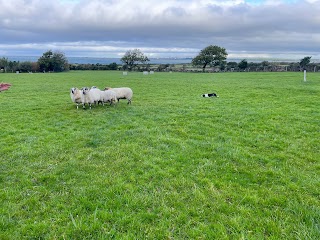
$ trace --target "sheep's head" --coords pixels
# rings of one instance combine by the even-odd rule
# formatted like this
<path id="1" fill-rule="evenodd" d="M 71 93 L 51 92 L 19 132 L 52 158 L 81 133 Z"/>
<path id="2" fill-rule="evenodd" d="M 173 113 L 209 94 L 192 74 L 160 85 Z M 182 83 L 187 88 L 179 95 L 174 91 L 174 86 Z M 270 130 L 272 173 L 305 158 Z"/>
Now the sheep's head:
<path id="1" fill-rule="evenodd" d="M 74 94 L 75 94 L 75 93 L 78 89 L 76 87 L 72 87 L 70 90 L 71 93 Z"/>
<path id="2" fill-rule="evenodd" d="M 84 87 L 82 88 L 81 89 L 81 90 L 84 95 L 88 93 L 90 89 L 88 87 Z"/>

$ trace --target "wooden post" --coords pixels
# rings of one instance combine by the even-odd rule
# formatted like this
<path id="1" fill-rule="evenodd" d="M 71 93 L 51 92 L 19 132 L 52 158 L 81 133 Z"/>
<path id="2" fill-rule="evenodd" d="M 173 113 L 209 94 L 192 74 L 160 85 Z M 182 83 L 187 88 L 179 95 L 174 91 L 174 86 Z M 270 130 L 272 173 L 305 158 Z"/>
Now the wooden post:
<path id="1" fill-rule="evenodd" d="M 306 82 L 306 70 L 304 70 L 304 82 Z"/>

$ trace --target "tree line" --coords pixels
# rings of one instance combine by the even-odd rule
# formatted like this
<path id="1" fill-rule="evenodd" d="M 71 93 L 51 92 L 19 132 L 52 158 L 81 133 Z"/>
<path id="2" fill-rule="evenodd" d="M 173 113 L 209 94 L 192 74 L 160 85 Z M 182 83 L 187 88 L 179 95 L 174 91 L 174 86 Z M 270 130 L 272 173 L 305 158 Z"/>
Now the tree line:
<path id="1" fill-rule="evenodd" d="M 48 52 L 43 53 L 43 55 L 39 58 L 37 62 L 23 61 L 24 62 L 16 61 L 9 61 L 7 57 L 6 59 L 5 57 L 0 58 L 0 68 L 2 72 L 17 72 L 15 71 L 24 72 L 61 72 L 69 70 L 69 64 L 67 59 L 64 53 L 60 52 L 61 51 L 54 52 L 51 50 L 46 51 Z"/>
<path id="2" fill-rule="evenodd" d="M 25 61 L 21 62 L 17 61 L 11 61 L 4 57 L 0 58 L 0 71 L 3 72 L 61 72 L 71 70 L 114 70 L 137 71 L 146 71 L 150 70 L 159 71 L 172 71 L 177 70 L 174 65 L 166 64 L 158 64 L 156 67 L 149 64 L 149 59 L 140 49 L 134 49 L 132 50 L 128 50 L 121 59 L 122 65 L 119 65 L 115 62 L 110 64 L 69 64 L 67 58 L 63 52 L 58 51 L 54 52 L 51 50 L 46 51 L 36 62 Z M 225 48 L 213 45 L 210 45 L 200 51 L 198 55 L 194 58 L 192 60 L 187 68 L 185 63 L 179 70 L 180 71 L 200 71 L 204 72 L 221 71 L 300 71 L 304 70 L 311 71 L 319 71 L 320 67 L 320 64 L 311 63 L 311 57 L 309 56 L 305 57 L 298 62 L 294 63 L 280 62 L 271 62 L 265 61 L 257 63 L 249 62 L 245 59 L 244 59 L 239 62 L 228 62 L 226 61 L 228 54 Z M 192 66 L 190 70 L 190 65 Z"/>

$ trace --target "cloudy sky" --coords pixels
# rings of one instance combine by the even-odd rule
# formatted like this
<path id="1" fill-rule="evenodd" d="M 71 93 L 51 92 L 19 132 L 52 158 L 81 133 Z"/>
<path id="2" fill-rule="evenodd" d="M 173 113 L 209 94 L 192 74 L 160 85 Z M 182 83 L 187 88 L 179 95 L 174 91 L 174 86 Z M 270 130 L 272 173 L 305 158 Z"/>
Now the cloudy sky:
<path id="1" fill-rule="evenodd" d="M 229 58 L 244 58 L 249 59 L 253 57 L 288 59 L 300 59 L 306 56 L 312 56 L 312 59 L 320 59 L 320 0 L 9 0 L 0 0 L 0 56 L 41 56 L 46 50 L 61 51 L 67 56 L 108 57 L 121 57 L 127 50 L 138 48 L 149 57 L 194 57 L 203 48 L 210 45 L 215 45 L 226 48 Z"/>

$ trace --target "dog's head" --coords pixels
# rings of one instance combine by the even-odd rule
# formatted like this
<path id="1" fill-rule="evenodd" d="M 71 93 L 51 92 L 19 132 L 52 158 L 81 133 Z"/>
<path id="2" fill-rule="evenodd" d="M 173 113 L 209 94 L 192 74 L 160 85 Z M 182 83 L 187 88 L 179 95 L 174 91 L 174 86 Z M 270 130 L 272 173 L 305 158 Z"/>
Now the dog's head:
<path id="1" fill-rule="evenodd" d="M 217 97 L 219 96 L 215 93 L 210 93 L 209 96 L 212 97 Z"/>

